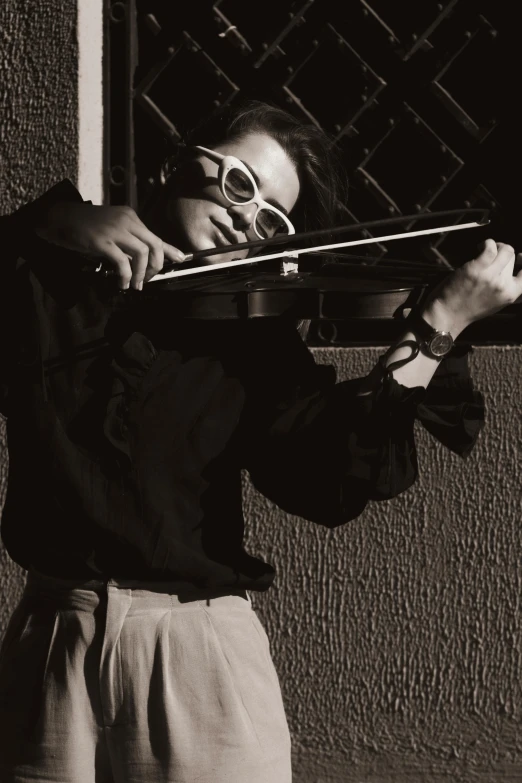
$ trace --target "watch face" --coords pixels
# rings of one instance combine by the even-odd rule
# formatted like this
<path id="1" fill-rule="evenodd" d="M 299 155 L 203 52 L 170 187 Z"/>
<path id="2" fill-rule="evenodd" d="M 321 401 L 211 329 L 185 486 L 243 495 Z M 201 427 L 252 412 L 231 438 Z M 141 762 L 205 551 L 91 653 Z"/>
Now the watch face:
<path id="1" fill-rule="evenodd" d="M 429 350 L 434 356 L 439 357 L 446 355 L 450 351 L 453 346 L 453 339 L 450 333 L 444 332 L 439 332 L 429 341 Z"/>

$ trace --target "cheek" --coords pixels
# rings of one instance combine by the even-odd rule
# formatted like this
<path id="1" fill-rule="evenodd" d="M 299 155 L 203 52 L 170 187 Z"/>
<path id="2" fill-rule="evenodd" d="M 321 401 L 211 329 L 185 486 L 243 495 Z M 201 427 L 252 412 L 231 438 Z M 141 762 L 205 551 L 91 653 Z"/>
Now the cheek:
<path id="1" fill-rule="evenodd" d="M 197 213 L 197 200 L 178 196 L 170 200 L 168 204 L 168 218 L 179 224 L 181 222 Z"/>
<path id="2" fill-rule="evenodd" d="M 191 228 L 208 217 L 211 209 L 212 201 L 202 198 L 192 198 L 183 196 L 179 196 L 169 201 L 167 209 L 167 216 L 169 221 L 179 229 L 182 229 L 186 233 L 190 233 Z"/>

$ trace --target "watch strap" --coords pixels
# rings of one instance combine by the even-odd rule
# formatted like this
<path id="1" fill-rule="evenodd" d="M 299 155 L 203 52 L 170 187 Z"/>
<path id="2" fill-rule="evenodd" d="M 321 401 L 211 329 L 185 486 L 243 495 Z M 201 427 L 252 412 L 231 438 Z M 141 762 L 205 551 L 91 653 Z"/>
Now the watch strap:
<path id="1" fill-rule="evenodd" d="M 406 320 L 407 327 L 421 340 L 423 349 L 430 357 L 440 359 L 447 355 L 452 348 L 454 343 L 453 339 L 450 333 L 446 331 L 438 330 L 430 325 L 417 311 L 413 310 Z M 440 352 L 441 345 L 441 341 L 445 348 Z"/>

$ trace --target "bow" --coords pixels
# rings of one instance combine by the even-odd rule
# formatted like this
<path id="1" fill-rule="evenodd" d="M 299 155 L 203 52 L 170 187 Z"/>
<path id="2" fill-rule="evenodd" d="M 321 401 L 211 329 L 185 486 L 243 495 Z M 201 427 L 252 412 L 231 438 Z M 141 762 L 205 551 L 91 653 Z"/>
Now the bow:
<path id="1" fill-rule="evenodd" d="M 161 272 L 150 279 L 149 282 L 157 282 L 179 277 L 256 263 L 285 257 L 295 258 L 302 254 L 361 245 L 466 229 L 484 226 L 489 223 L 490 209 L 451 210 L 394 217 L 335 227 L 303 232 L 291 235 L 279 235 L 269 238 L 208 249 L 188 254 L 183 264 L 166 264 Z M 442 226 L 415 231 L 320 245 L 289 250 L 219 263 L 189 266 L 200 258 L 243 250 L 251 250 L 296 242 L 358 231 L 367 231 L 385 226 L 391 226 L 426 219 L 433 219 L 451 217 L 461 217 L 465 215 L 479 218 L 472 222 Z M 94 270 L 90 267 L 89 271 L 101 272 L 105 276 L 116 274 L 111 270 L 106 269 L 101 261 Z"/>

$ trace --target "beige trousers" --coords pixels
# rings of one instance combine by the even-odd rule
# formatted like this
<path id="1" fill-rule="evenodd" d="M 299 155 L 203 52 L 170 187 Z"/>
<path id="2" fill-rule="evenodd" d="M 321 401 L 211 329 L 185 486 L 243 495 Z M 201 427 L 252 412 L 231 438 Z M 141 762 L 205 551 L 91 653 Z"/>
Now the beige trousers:
<path id="1" fill-rule="evenodd" d="M 0 781 L 4 783 L 226 783 L 291 783 L 290 741 L 277 675 L 271 659 L 268 640 L 247 596 L 236 595 L 182 602 L 168 591 L 168 584 L 104 582 L 76 584 L 29 573 L 26 590 L 10 621 L 0 652 Z"/>

